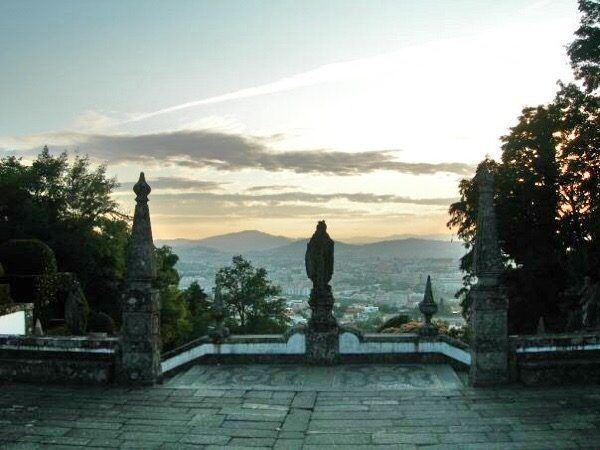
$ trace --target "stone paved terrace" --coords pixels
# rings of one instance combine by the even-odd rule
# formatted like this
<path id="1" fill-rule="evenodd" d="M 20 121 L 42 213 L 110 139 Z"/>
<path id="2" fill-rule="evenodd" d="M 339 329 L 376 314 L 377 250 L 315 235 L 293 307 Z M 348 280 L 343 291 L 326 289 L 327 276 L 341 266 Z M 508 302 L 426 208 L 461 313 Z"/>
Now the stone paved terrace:
<path id="1" fill-rule="evenodd" d="M 40 386 L 20 384 L 0 384 L 0 448 L 17 449 L 131 448 L 136 449 L 233 449 L 237 448 L 314 449 L 346 448 L 367 449 L 421 448 L 480 449 L 515 449 L 600 448 L 600 386 L 552 388 L 526 388 L 518 386 L 477 390 L 465 387 L 447 366 L 397 365 L 348 365 L 331 368 L 296 366 L 195 366 L 158 387 L 141 389 Z"/>

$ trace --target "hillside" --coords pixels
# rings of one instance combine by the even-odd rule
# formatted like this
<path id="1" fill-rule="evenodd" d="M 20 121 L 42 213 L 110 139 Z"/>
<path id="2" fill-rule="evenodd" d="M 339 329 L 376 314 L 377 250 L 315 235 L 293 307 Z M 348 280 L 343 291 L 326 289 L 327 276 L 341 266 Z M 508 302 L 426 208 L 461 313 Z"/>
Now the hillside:
<path id="1" fill-rule="evenodd" d="M 293 239 L 281 236 L 276 236 L 255 230 L 246 230 L 244 231 L 219 235 L 197 240 L 189 240 L 179 239 L 173 240 L 157 241 L 157 245 L 169 245 L 175 248 L 184 248 L 201 247 L 218 250 L 218 251 L 229 254 L 244 254 L 255 251 L 264 251 L 280 247 L 293 242 Z"/>
<path id="2" fill-rule="evenodd" d="M 189 254 L 198 257 L 217 257 L 222 258 L 228 255 L 241 254 L 255 259 L 268 258 L 303 259 L 306 249 L 307 240 L 294 240 L 257 231 L 243 231 L 243 232 L 227 234 L 198 240 L 173 240 L 157 241 L 157 245 L 170 245 L 184 260 Z M 466 252 L 461 243 L 429 239 L 408 238 L 404 239 L 390 240 L 365 244 L 349 244 L 341 242 L 335 242 L 335 257 L 350 258 L 391 258 L 414 259 L 458 259 Z"/>

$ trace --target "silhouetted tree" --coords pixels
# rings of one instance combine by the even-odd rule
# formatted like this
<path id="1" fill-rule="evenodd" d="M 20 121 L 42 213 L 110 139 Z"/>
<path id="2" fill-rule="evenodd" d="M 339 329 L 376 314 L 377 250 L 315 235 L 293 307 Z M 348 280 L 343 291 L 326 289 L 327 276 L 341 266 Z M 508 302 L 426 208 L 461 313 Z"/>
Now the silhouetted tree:
<path id="1" fill-rule="evenodd" d="M 598 89 L 600 85 L 600 4 L 599 0 L 579 0 L 579 9 L 582 14 L 579 28 L 575 32 L 576 38 L 567 49 L 576 78 L 582 80 L 588 92 Z"/>
<path id="2" fill-rule="evenodd" d="M 506 260 L 505 280 L 510 301 L 509 325 L 512 332 L 533 332 L 538 319 L 543 315 L 550 328 L 561 329 L 566 318 L 561 295 L 567 287 L 581 283 L 584 275 L 600 281 L 600 211 L 597 199 L 600 193 L 600 100 L 592 91 L 598 87 L 598 69 L 600 62 L 598 25 L 600 21 L 599 2 L 581 0 L 582 21 L 576 39 L 569 49 L 576 76 L 584 81 L 586 92 L 575 84 L 559 84 L 559 90 L 551 103 L 523 109 L 518 122 L 503 139 L 501 163 L 487 159 L 482 162 L 494 172 L 496 177 L 495 198 L 500 244 Z M 457 228 L 459 237 L 464 240 L 469 252 L 461 259 L 461 269 L 465 271 L 464 288 L 456 294 L 462 301 L 464 313 L 468 311 L 467 296 L 472 280 L 472 245 L 476 230 L 477 190 L 473 178 L 459 183 L 460 200 L 451 205 L 449 227 Z"/>
<path id="3" fill-rule="evenodd" d="M 212 322 L 212 318 L 208 296 L 196 281 L 195 281 L 190 284 L 190 286 L 182 292 L 183 297 L 189 311 L 191 331 L 190 329 L 189 341 L 207 334 L 208 329 Z"/>

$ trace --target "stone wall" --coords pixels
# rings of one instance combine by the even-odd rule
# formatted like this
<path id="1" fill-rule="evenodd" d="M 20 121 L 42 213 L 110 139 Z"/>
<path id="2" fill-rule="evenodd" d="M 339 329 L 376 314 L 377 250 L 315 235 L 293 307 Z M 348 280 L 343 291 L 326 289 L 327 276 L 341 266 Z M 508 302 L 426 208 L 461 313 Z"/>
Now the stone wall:
<path id="1" fill-rule="evenodd" d="M 107 384 L 113 382 L 119 369 L 119 338 L 49 337 L 0 335 L 0 379 L 6 380 L 42 383 L 66 383 Z"/>
<path id="2" fill-rule="evenodd" d="M 560 334 L 548 334 L 529 336 L 513 336 L 509 337 L 510 349 L 509 355 L 511 380 L 520 382 L 526 385 L 552 385 L 600 383 L 600 333 L 562 333 Z"/>

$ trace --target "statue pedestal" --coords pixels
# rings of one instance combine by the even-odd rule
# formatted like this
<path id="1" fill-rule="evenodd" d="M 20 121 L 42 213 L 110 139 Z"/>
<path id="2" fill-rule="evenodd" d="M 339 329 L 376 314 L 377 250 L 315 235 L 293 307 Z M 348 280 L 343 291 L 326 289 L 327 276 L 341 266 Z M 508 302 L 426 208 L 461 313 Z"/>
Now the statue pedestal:
<path id="1" fill-rule="evenodd" d="M 134 287 L 125 293 L 123 307 L 123 325 L 121 335 L 122 354 L 121 369 L 121 377 L 124 384 L 152 385 L 159 381 L 161 374 L 160 309 L 159 292 L 149 286 Z"/>
<path id="2" fill-rule="evenodd" d="M 496 287 L 489 287 L 477 285 L 470 291 L 471 303 L 471 315 L 470 319 L 472 334 L 470 347 L 471 351 L 470 384 L 475 387 L 482 386 L 489 386 L 505 384 L 509 381 L 507 317 L 508 302 L 506 296 Z"/>
<path id="3" fill-rule="evenodd" d="M 306 332 L 306 356 L 309 363 L 323 365 L 331 365 L 337 363 L 339 356 L 339 328 L 335 328 L 328 331 L 321 331 L 321 332 L 309 329 Z"/>

